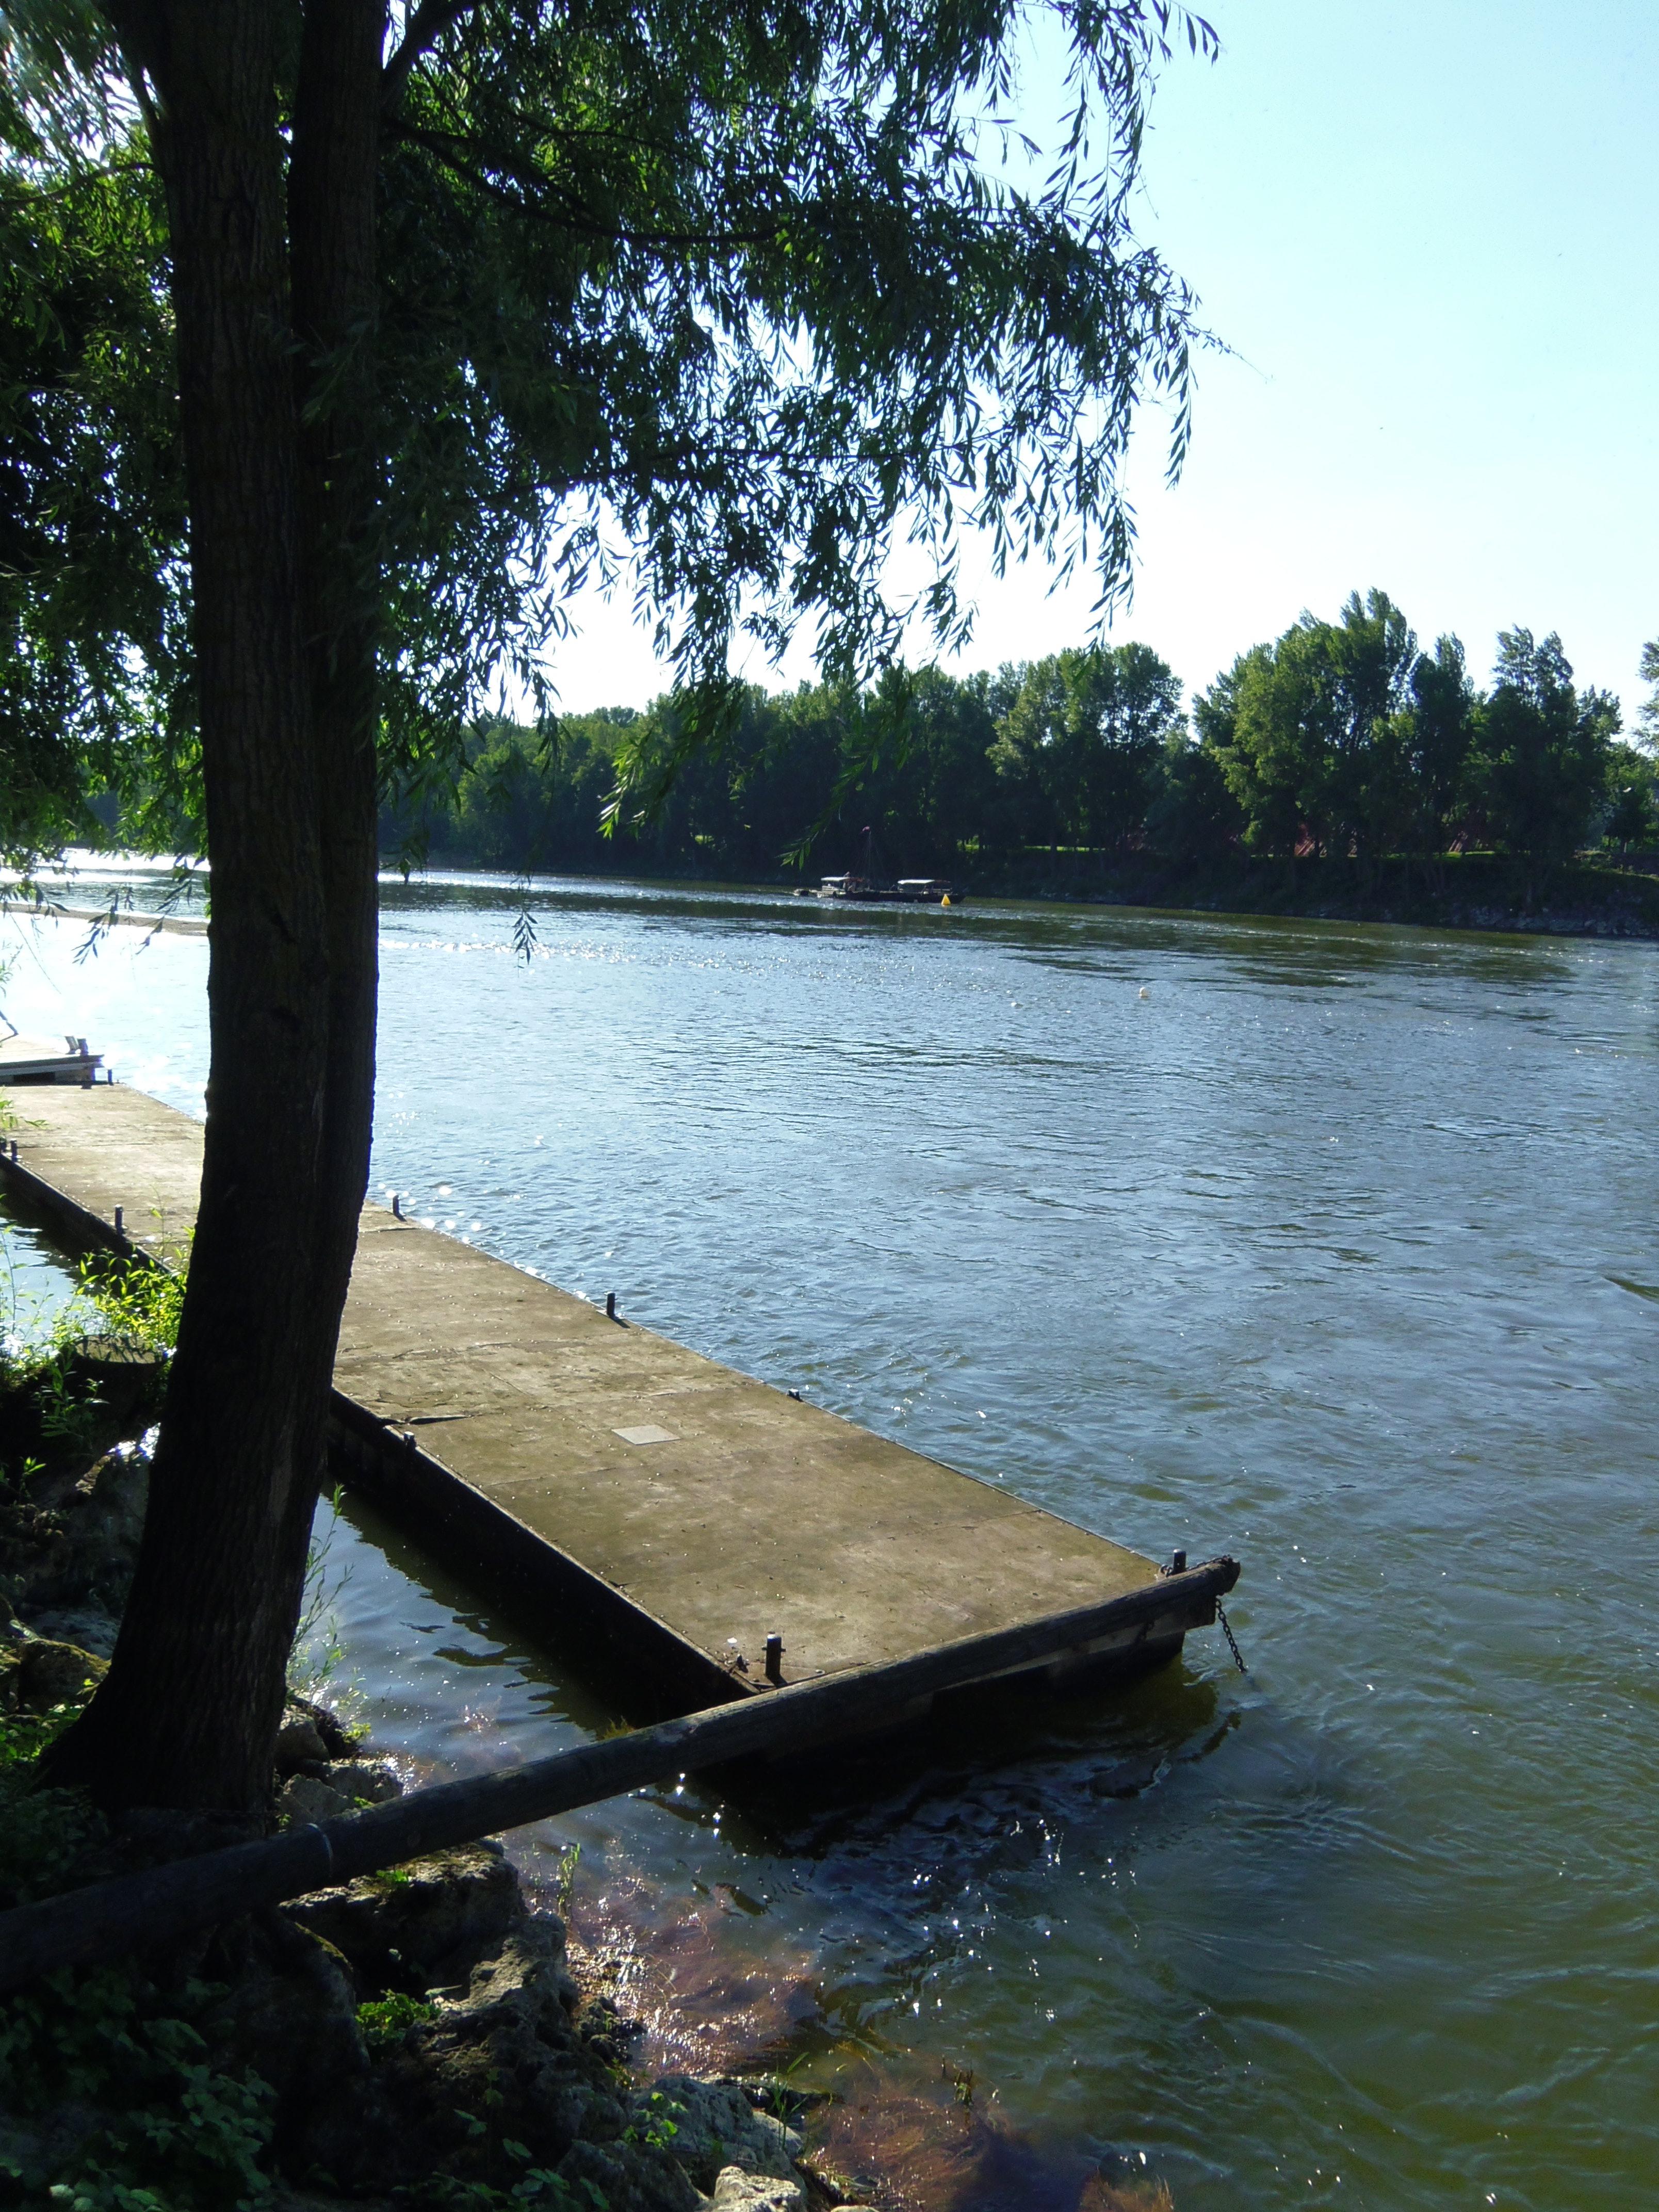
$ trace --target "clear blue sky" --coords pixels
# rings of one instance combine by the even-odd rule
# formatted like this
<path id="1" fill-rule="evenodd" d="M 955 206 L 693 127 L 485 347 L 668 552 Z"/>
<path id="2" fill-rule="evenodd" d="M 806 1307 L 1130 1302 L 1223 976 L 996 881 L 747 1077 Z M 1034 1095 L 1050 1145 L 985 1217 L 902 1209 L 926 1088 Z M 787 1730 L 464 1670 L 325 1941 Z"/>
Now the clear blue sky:
<path id="1" fill-rule="evenodd" d="M 1616 0 L 1592 8 L 1528 0 L 1214 0 L 1224 52 L 1212 66 L 1181 56 L 1164 71 L 1153 106 L 1137 224 L 1200 293 L 1204 320 L 1233 351 L 1202 363 L 1194 449 L 1181 485 L 1164 490 L 1155 421 L 1132 468 L 1142 532 L 1135 600 L 1113 635 L 1145 637 L 1193 688 L 1307 609 L 1334 614 L 1351 588 L 1382 585 L 1425 638 L 1455 629 L 1484 677 L 1500 625 L 1558 630 L 1581 678 L 1615 690 L 1633 718 L 1641 642 L 1659 635 L 1659 4 Z M 1051 599 L 1042 569 L 995 581 L 984 570 L 976 637 L 959 667 L 1027 658 L 1085 638 L 1093 593 L 1083 582 Z M 595 600 L 574 607 L 584 634 L 560 651 L 556 673 L 567 708 L 645 702 L 663 681 L 624 609 Z M 1034 122 L 1050 105 L 1041 65 L 1031 70 L 1024 102 Z M 811 674 L 803 651 L 777 676 L 757 659 L 744 672 L 763 683 Z"/>

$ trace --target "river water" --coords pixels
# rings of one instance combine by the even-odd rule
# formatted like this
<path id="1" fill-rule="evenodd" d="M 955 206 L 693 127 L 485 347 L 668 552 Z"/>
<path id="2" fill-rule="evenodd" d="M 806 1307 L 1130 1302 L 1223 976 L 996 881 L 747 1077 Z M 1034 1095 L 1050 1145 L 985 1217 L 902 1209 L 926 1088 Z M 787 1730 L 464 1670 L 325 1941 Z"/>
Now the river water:
<path id="1" fill-rule="evenodd" d="M 549 1887 L 573 1842 L 574 1932 L 615 1965 L 650 2033 L 641 2063 L 772 2063 L 838 2096 L 820 2123 L 830 2155 L 927 2210 L 1175 2205 L 1184 2212 L 1316 2204 L 1607 2209 L 1648 2203 L 1659 2158 L 1659 1919 L 1654 1893 L 1653 1765 L 1659 1705 L 1659 1461 L 1652 1413 L 1659 1328 L 1659 947 L 1010 905 L 864 914 L 763 895 L 567 883 L 537 887 L 533 957 L 514 960 L 513 898 L 484 878 L 387 887 L 376 1182 L 422 1217 L 681 1340 L 1152 1553 L 1235 1551 L 1244 1565 L 1231 1615 L 1250 1673 L 1211 1634 L 1138 1691 L 1029 1715 L 1018 1738 L 946 1741 L 827 1801 L 728 1803 L 694 1784 L 591 1810 L 524 1841 L 525 1864 Z M 618 1720 L 602 1680 L 345 1500 L 322 1531 L 335 1685 L 422 1771 L 457 1772 L 580 1740 Z M 206 1048 L 202 941 L 121 932 L 76 967 L 79 926 L 4 924 L 8 1010 L 21 1027 L 87 1031 L 123 1077 L 198 1111 Z"/>

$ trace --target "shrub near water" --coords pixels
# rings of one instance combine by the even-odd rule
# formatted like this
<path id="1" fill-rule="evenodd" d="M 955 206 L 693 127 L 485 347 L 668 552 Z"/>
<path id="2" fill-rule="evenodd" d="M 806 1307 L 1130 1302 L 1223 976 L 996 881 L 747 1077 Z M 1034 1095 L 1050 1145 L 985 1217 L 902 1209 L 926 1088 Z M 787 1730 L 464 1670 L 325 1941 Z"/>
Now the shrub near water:
<path id="1" fill-rule="evenodd" d="M 219 1990 L 203 1982 L 166 1992 L 127 1969 L 64 1970 L 0 2007 L 0 2205 L 63 2207 L 63 2212 L 223 2212 L 264 2204 L 273 2189 L 267 2172 L 274 2096 L 256 2075 L 220 2072 L 195 2021 Z M 149 1266 L 100 1257 L 81 1263 L 76 1292 L 46 1327 L 26 1327 L 14 1304 L 0 1346 L 0 1496 L 13 1519 L 30 1514 L 30 1487 L 44 1464 L 84 1457 L 111 1425 L 111 1410 L 76 1358 L 87 1340 L 165 1358 L 176 1338 L 183 1278 Z M 79 1794 L 34 1787 L 37 1760 L 91 1692 L 96 1662 L 65 1701 L 36 1712 L 20 1693 L 22 1654 L 68 1648 L 15 1642 L 0 1650 L 9 1662 L 0 1673 L 0 1910 L 75 1887 L 88 1856 L 108 1841 L 104 1820 Z"/>
<path id="2" fill-rule="evenodd" d="M 61 1972 L 0 2008 L 0 2205 L 33 2206 L 47 2203 L 70 2212 L 224 2212 L 266 2202 L 271 2185 L 261 2166 L 270 2140 L 270 2091 L 254 2076 L 218 2074 L 191 2017 L 216 1991 L 194 1983 L 166 1998 L 143 1978 L 119 1968 Z M 75 1717 L 74 1703 L 43 1714 L 0 1713 L 0 1909 L 67 1887 L 88 1851 L 105 1839 L 103 1821 L 77 1794 L 33 1787 L 40 1751 Z"/>

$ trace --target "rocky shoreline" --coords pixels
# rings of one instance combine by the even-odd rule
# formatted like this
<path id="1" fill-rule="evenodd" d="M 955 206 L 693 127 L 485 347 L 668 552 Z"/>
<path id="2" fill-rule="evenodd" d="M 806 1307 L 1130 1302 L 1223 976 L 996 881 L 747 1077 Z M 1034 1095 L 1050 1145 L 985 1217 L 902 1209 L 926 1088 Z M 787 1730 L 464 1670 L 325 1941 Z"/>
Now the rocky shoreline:
<path id="1" fill-rule="evenodd" d="M 152 2138 L 183 2172 L 196 2126 L 218 2180 L 181 2182 L 179 2204 L 246 2204 L 301 2212 L 350 2205 L 377 2212 L 481 2212 L 521 2204 L 612 2212 L 819 2212 L 860 2198 L 805 2153 L 802 2121 L 810 2103 L 777 2080 L 669 2075 L 640 2086 L 626 2065 L 634 2030 L 607 1991 L 573 1964 L 561 1915 L 532 1905 L 501 1845 L 486 1840 L 250 1916 L 164 1958 L 138 1957 L 129 1972 L 66 1977 L 54 1996 L 0 2008 L 0 2204 L 167 2205 L 117 2180 Z M 149 1464 L 141 1442 L 110 1439 L 107 1407 L 100 1448 L 60 1449 L 0 1487 L 0 1721 L 49 1734 L 91 1692 L 112 1650 L 143 1521 Z M 113 1833 L 85 1809 L 25 1789 L 0 1798 L 0 1905 L 230 1841 L 221 1823 L 190 1815 L 136 1813 Z M 325 1705 L 295 1698 L 279 1736 L 270 1821 L 314 1821 L 401 1793 L 403 1780 Z M 76 2041 L 103 2057 L 58 2063 Z"/>

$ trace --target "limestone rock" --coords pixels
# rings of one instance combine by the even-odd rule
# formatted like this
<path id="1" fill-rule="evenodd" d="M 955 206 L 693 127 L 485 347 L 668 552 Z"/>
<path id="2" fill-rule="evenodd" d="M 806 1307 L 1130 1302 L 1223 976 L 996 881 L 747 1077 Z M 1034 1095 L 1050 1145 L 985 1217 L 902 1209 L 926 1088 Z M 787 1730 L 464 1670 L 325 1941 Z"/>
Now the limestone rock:
<path id="1" fill-rule="evenodd" d="M 330 1754 L 314 1720 L 309 1714 L 290 1714 L 277 1735 L 276 1747 L 276 1765 L 279 1774 L 290 1774 L 308 1765 L 326 1765 Z"/>
<path id="2" fill-rule="evenodd" d="M 343 1815 L 351 1809 L 349 1802 L 339 1790 L 302 1773 L 290 1777 L 278 1796 L 276 1811 L 283 1826 L 297 1827 L 321 1823 Z"/>
<path id="3" fill-rule="evenodd" d="M 713 2189 L 722 2169 L 732 2168 L 751 2174 L 790 2180 L 802 2138 L 773 2115 L 755 2110 L 739 2086 L 730 2082 L 701 2081 L 684 2075 L 662 2077 L 634 2101 L 633 2126 L 642 2133 L 666 2118 L 675 2129 L 666 2146 L 702 2191 Z"/>
<path id="4" fill-rule="evenodd" d="M 385 1875 L 367 1877 L 295 1900 L 284 1908 L 288 1917 L 334 1944 L 357 1967 L 366 1986 L 416 1989 L 465 1983 L 473 1963 L 526 1917 L 514 1871 L 496 1843 L 482 1842 L 428 1856 Z M 558 1930 L 559 1962 L 562 1966 L 562 1926 L 553 1921 Z"/>
<path id="5" fill-rule="evenodd" d="M 718 2175 L 707 2212 L 805 2212 L 805 2197 L 799 2180 L 756 2174 L 734 2165 L 726 2167 Z"/>
<path id="6" fill-rule="evenodd" d="M 574 1993 L 564 1967 L 563 1926 L 552 1917 L 525 1916 L 476 1963 L 463 1989 L 434 1995 L 435 2018 L 412 2028 L 375 2069 L 375 2090 L 386 2118 L 378 2133 L 361 2125 L 349 2140 L 334 2142 L 316 2160 L 344 2185 L 364 2191 L 422 2179 L 441 2167 L 502 2185 L 514 2178 L 476 2135 L 465 2116 L 489 2114 L 491 2140 L 523 2144 L 538 2166 L 556 2167 L 579 2140 L 619 2143 L 628 2118 L 604 2065 L 587 2052 L 570 2023 Z M 637 2200 L 659 2212 L 688 2212 L 697 2199 L 679 2169 L 670 2163 L 673 2195 Z M 635 2200 L 617 2198 L 613 2212 Z"/>
<path id="7" fill-rule="evenodd" d="M 8 1710 L 44 1714 L 64 1704 L 82 1704 L 107 1670 L 107 1662 L 75 1644 L 41 1638 L 9 1646 L 0 1662 L 0 1705 Z"/>
<path id="8" fill-rule="evenodd" d="M 135 1567 L 148 1492 L 149 1460 L 143 1453 L 125 1445 L 106 1453 L 76 1478 L 72 1468 L 50 1474 L 33 1487 L 27 1501 L 13 1506 L 5 1534 L 9 1565 L 15 1578 L 16 1602 L 33 1616 L 46 1609 L 93 1606 L 116 1615 L 124 1605 Z"/>
<path id="9" fill-rule="evenodd" d="M 697 2212 L 704 2202 L 680 2166 L 659 2148 L 623 2142 L 596 2142 L 584 2140 L 574 2144 L 556 2168 L 559 2179 L 577 2192 L 584 2182 L 592 2185 L 610 2212 Z M 800 2212 L 799 2195 L 791 2212 Z"/>
<path id="10" fill-rule="evenodd" d="M 352 1803 L 379 1804 L 402 1796 L 404 1785 L 393 1770 L 383 1763 L 356 1759 L 342 1759 L 331 1761 L 319 1778 Z"/>
<path id="11" fill-rule="evenodd" d="M 627 2065 L 629 2047 L 645 2031 L 645 2023 L 622 2013 L 610 1991 L 599 1990 L 586 1993 L 580 2000 L 575 2022 L 577 2031 L 587 2046 L 605 2063 L 616 2069 Z"/>
<path id="12" fill-rule="evenodd" d="M 225 1990 L 198 2024 L 219 2067 L 229 2071 L 250 2066 L 277 2091 L 279 2121 L 336 2097 L 349 2083 L 360 2083 L 368 2070 L 368 2057 L 356 2020 L 357 1995 L 347 1964 L 332 1948 L 272 1913 L 222 1929 L 210 1970 Z"/>
<path id="13" fill-rule="evenodd" d="M 37 1636 L 56 1641 L 70 1643 L 105 1661 L 112 1655 L 119 1626 L 118 1619 L 96 1602 L 32 1611 L 32 1625 Z"/>

